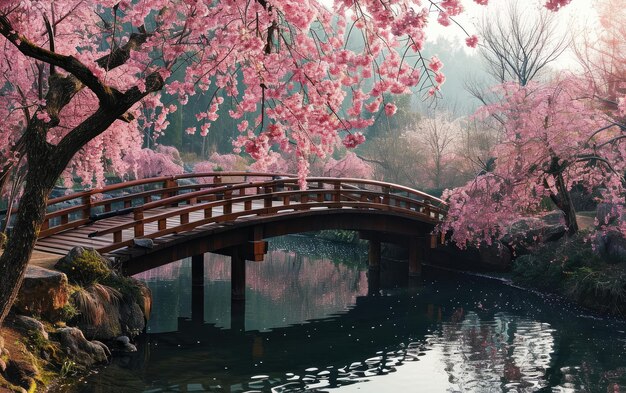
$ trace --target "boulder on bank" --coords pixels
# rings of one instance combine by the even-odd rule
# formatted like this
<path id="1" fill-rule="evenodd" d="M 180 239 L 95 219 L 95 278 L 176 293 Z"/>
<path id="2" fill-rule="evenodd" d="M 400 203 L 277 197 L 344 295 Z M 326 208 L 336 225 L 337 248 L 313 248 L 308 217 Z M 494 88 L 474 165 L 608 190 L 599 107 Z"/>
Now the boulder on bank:
<path id="1" fill-rule="evenodd" d="M 513 257 L 530 253 L 531 248 L 537 244 L 556 241 L 563 237 L 567 231 L 565 224 L 565 217 L 563 211 L 553 211 L 541 217 L 530 217 L 521 219 L 513 223 L 506 229 L 508 233 L 500 241 L 511 250 Z"/>
<path id="2" fill-rule="evenodd" d="M 65 272 L 68 276 L 69 281 L 81 285 L 72 295 L 72 303 L 78 311 L 78 316 L 74 321 L 89 339 L 108 341 L 122 335 L 134 337 L 143 331 L 151 309 L 151 294 L 149 289 L 142 283 L 129 277 L 122 276 L 113 269 L 110 261 L 91 248 L 76 247 L 70 251 L 67 256 L 60 260 L 55 267 Z"/>
<path id="3" fill-rule="evenodd" d="M 83 366 L 88 367 L 98 364 L 105 363 L 108 361 L 107 352 L 103 347 L 103 343 L 89 341 L 87 340 L 80 329 L 72 327 L 59 328 L 54 334 L 54 338 L 60 343 L 67 356 L 71 357 L 75 362 Z"/>
<path id="4" fill-rule="evenodd" d="M 25 276 L 16 301 L 13 306 L 17 312 L 26 315 L 33 315 L 40 316 L 51 321 L 56 321 L 62 316 L 64 307 L 67 306 L 70 294 L 70 289 L 67 276 L 62 272 L 51 270 L 36 266 L 28 266 L 26 271 Z"/>
<path id="5" fill-rule="evenodd" d="M 44 339 L 48 341 L 49 336 L 45 329 L 43 323 L 36 319 L 26 316 L 19 315 L 14 318 L 13 322 L 16 327 L 23 331 L 30 336 L 39 336 Z"/>
<path id="6" fill-rule="evenodd" d="M 58 270 L 65 273 L 72 283 L 80 285 L 88 285 L 95 282 L 101 282 L 107 278 L 113 273 L 111 261 L 101 255 L 92 248 L 74 247 L 68 254 L 57 262 L 54 267 Z"/>
<path id="7" fill-rule="evenodd" d="M 613 263 L 622 263 L 626 262 L 626 237 L 621 233 L 617 231 L 609 231 L 605 233 L 597 233 L 595 241 L 596 249 L 606 262 Z"/>

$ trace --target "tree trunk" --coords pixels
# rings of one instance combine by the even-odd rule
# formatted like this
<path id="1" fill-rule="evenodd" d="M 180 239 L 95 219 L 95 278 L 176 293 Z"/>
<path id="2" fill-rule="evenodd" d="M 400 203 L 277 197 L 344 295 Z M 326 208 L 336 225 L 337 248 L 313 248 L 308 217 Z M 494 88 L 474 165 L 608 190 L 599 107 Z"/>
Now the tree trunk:
<path id="1" fill-rule="evenodd" d="M 40 228 L 45 216 L 48 196 L 59 174 L 50 168 L 47 158 L 37 160 L 30 160 L 28 173 L 26 177 L 25 188 L 16 215 L 16 220 L 3 254 L 0 258 L 0 329 L 17 295 L 23 279 L 25 271 L 37 239 Z"/>
<path id="2" fill-rule="evenodd" d="M 569 191 L 566 186 L 565 182 L 561 173 L 560 173 L 555 177 L 556 183 L 556 187 L 559 194 L 559 198 L 560 206 L 557 206 L 565 213 L 565 222 L 568 229 L 568 235 L 573 235 L 578 231 L 578 227 L 575 209 L 571 199 L 571 195 Z"/>

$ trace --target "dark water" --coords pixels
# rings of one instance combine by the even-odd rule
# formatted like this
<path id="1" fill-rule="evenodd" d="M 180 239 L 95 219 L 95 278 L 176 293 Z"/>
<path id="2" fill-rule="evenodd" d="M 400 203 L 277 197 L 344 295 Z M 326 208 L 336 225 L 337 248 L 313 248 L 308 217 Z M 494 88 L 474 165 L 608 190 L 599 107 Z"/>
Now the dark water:
<path id="1" fill-rule="evenodd" d="M 230 263 L 228 258 L 209 254 L 205 260 L 204 318 L 192 318 L 190 261 L 179 262 L 139 275 L 152 288 L 155 304 L 147 335 L 141 341 L 137 355 L 121 359 L 84 381 L 75 390 L 79 392 L 304 392 L 616 392 L 626 389 L 626 323 L 594 318 L 564 303 L 517 289 L 489 279 L 441 272 L 427 272 L 422 282 L 408 282 L 401 263 L 384 266 L 380 280 L 368 279 L 365 250 L 302 239 L 284 238 L 274 242 L 265 262 L 248 262 L 245 306 L 230 305 Z"/>

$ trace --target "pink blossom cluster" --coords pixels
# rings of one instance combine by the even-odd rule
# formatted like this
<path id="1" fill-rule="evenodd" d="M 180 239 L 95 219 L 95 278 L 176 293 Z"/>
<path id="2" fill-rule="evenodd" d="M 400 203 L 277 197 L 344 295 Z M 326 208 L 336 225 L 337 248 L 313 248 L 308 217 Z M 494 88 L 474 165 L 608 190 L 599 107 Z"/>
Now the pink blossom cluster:
<path id="1" fill-rule="evenodd" d="M 96 2 L 73 0 L 55 1 L 52 10 L 49 2 L 8 0 L 0 5 L 0 12 L 24 41 L 48 51 L 50 42 L 44 21 L 47 17 L 54 28 L 54 51 L 61 55 L 72 56 L 90 77 L 97 79 L 106 91 L 126 92 L 135 89 L 145 93 L 150 76 L 159 75 L 164 81 L 163 92 L 148 95 L 110 126 L 106 132 L 87 144 L 71 163 L 64 177 L 68 180 L 76 176 L 93 185 L 103 185 L 105 171 L 123 173 L 148 170 L 129 168 L 135 158 L 153 159 L 148 152 L 140 153 L 145 133 L 156 139 L 172 126 L 169 119 L 195 94 L 205 94 L 211 101 L 195 114 L 198 124 L 184 131 L 206 135 L 215 119 L 225 114 L 239 121 L 239 135 L 234 145 L 265 166 L 272 164 L 275 150 L 295 149 L 294 160 L 303 179 L 313 157 L 325 158 L 340 144 L 353 147 L 363 142 L 361 131 L 372 123 L 376 113 L 382 110 L 389 116 L 395 112 L 393 105 L 383 104 L 382 97 L 389 94 L 405 94 L 420 83 L 432 83 L 435 90 L 445 79 L 442 73 L 423 81 L 423 73 L 431 71 L 406 60 L 426 46 L 425 28 L 431 16 L 429 9 L 433 3 L 441 10 L 440 19 L 447 21 L 464 10 L 459 0 L 436 0 L 427 4 L 418 0 L 338 0 L 331 4 L 318 1 L 281 0 L 244 2 L 234 1 L 105 0 Z M 57 144 L 99 107 L 99 99 L 90 87 L 83 85 L 59 114 L 44 101 L 50 70 L 49 65 L 22 54 L 16 45 L 9 43 L 8 33 L 1 35 L 2 44 L 0 114 L 7 126 L 0 128 L 0 139 L 12 143 L 33 123 L 42 124 L 50 144 Z M 100 61 L 114 49 L 128 45 L 130 49 L 119 65 Z M 347 39 L 356 29 L 365 38 L 365 50 L 349 47 Z M 0 146 L 0 165 L 18 159 L 11 148 Z M 229 113 L 221 110 L 225 98 L 237 103 Z M 404 56 L 397 50 L 408 41 L 409 50 Z M 64 77 L 67 72 L 57 67 L 56 72 Z M 142 35 L 142 40 L 129 42 Z M 37 71 L 43 63 L 42 75 Z"/>
<path id="2" fill-rule="evenodd" d="M 571 0 L 548 0 L 545 5 L 546 8 L 552 11 L 558 11 L 560 8 L 565 6 L 571 2 Z"/>
<path id="3" fill-rule="evenodd" d="M 183 173 L 183 166 L 176 162 L 177 150 L 175 154 L 172 147 L 162 149 L 162 152 L 155 151 L 147 148 L 139 150 L 134 150 L 128 153 L 123 159 L 127 164 L 128 170 L 127 174 L 132 178 L 138 178 L 136 179 L 163 176 L 170 176 Z M 179 155 L 177 160 L 180 160 Z"/>
<path id="4" fill-rule="evenodd" d="M 476 48 L 477 45 L 479 40 L 477 35 L 473 35 L 467 38 L 466 39 L 466 44 L 467 46 L 472 48 Z"/>

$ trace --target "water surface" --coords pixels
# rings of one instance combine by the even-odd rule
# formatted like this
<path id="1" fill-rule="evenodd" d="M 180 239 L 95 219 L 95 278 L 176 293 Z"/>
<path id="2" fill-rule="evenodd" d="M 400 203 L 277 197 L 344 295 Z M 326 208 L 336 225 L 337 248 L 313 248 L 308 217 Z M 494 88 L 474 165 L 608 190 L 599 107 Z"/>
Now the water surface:
<path id="1" fill-rule="evenodd" d="M 397 262 L 385 264 L 379 280 L 367 275 L 366 251 L 362 248 L 291 237 L 274 240 L 265 262 L 247 262 L 246 304 L 230 304 L 230 258 L 209 254 L 205 259 L 204 316 L 192 319 L 191 278 L 190 260 L 181 261 L 138 275 L 153 290 L 154 308 L 147 334 L 141 339 L 139 353 L 119 360 L 75 387 L 78 392 L 440 392 L 614 392 L 626 385 L 626 323 L 592 317 L 564 302 L 517 289 L 489 279 L 427 270 L 423 281 L 409 282 L 405 275 L 407 265 Z"/>

